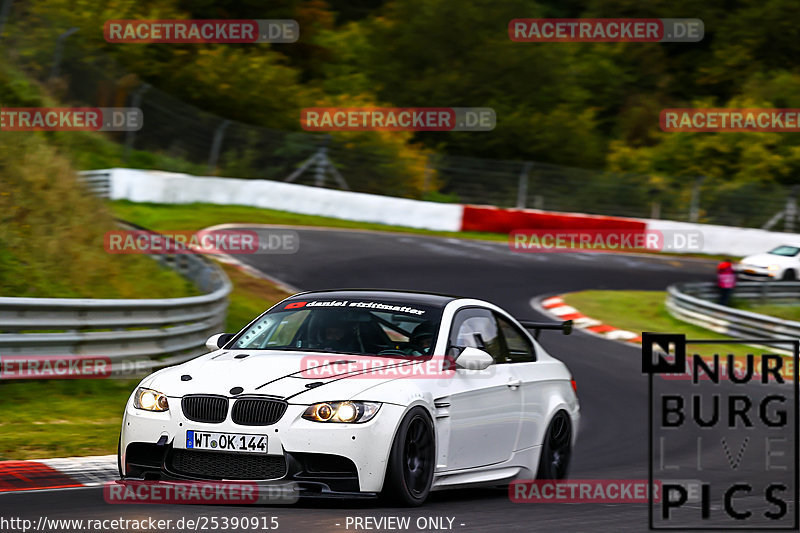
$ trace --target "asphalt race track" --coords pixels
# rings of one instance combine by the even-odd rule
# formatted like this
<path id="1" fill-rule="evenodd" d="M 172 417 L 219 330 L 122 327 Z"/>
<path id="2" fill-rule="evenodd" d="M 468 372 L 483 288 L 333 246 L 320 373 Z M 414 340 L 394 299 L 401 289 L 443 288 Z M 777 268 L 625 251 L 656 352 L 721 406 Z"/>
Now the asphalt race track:
<path id="1" fill-rule="evenodd" d="M 247 263 L 288 284 L 305 290 L 354 287 L 410 289 L 479 297 L 501 305 L 520 318 L 542 319 L 530 306 L 531 298 L 583 289 L 662 289 L 671 282 L 710 279 L 714 272 L 714 263 L 696 260 L 608 254 L 526 254 L 511 252 L 506 244 L 372 232 L 300 229 L 300 251 L 294 255 L 239 255 Z M 111 505 L 104 502 L 100 488 L 0 495 L 0 506 L 10 514 L 36 519 L 43 514 L 50 518 L 90 518 L 145 517 L 164 518 L 261 515 L 278 517 L 281 531 L 348 531 L 346 517 L 412 516 L 410 531 L 416 531 L 416 517 L 454 517 L 452 529 L 459 531 L 646 531 L 648 527 L 646 504 L 512 504 L 506 491 L 495 489 L 464 490 L 434 493 L 425 507 L 415 509 L 385 508 L 374 502 L 308 501 L 289 507 Z M 641 355 L 637 347 L 608 341 L 578 331 L 568 338 L 556 332 L 545 332 L 542 339 L 545 348 L 568 364 L 577 382 L 582 411 L 582 425 L 571 468 L 570 478 L 647 479 L 647 379 L 641 372 Z"/>

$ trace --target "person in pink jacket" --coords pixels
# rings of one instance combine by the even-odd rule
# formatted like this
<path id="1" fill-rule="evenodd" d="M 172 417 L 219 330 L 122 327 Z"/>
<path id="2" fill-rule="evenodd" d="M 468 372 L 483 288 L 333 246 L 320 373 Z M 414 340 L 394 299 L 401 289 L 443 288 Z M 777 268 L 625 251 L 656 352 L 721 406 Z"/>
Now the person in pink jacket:
<path id="1" fill-rule="evenodd" d="M 728 306 L 736 283 L 736 274 L 733 268 L 733 264 L 729 259 L 725 259 L 717 265 L 717 284 L 719 291 L 719 304 Z"/>

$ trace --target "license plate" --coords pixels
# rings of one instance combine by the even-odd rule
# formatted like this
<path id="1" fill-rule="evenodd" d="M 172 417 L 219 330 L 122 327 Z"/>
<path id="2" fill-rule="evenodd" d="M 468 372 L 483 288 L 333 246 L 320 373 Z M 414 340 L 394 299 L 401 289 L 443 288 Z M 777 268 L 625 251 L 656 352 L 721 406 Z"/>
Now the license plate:
<path id="1" fill-rule="evenodd" d="M 186 449 L 225 451 L 232 451 L 246 453 L 266 453 L 268 439 L 266 435 L 258 435 L 227 433 L 206 432 L 204 431 L 186 430 Z"/>

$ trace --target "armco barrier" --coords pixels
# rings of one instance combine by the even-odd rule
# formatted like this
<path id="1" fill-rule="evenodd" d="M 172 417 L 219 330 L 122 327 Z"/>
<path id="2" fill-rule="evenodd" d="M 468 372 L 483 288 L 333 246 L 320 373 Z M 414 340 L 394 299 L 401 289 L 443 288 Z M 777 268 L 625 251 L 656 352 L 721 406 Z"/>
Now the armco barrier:
<path id="1" fill-rule="evenodd" d="M 99 197 L 105 199 L 110 198 L 111 182 L 111 172 L 107 170 L 100 170 L 98 171 L 88 171 L 80 172 L 78 176 L 80 181 L 84 183 L 91 193 Z"/>
<path id="2" fill-rule="evenodd" d="M 717 295 L 715 284 L 708 282 L 674 284 L 668 287 L 667 292 L 666 306 L 671 315 L 679 319 L 734 338 L 753 339 L 800 339 L 800 322 L 791 321 L 737 309 L 717 304 L 710 300 Z M 762 299 L 766 293 L 770 299 L 800 299 L 800 282 L 763 283 L 759 282 L 740 282 L 735 289 L 734 298 L 745 299 Z"/>
<path id="3" fill-rule="evenodd" d="M 0 356 L 17 355 L 84 355 L 105 356 L 112 360 L 148 358 L 153 360 L 150 366 L 157 367 L 185 360 L 207 351 L 204 345 L 209 336 L 223 331 L 231 284 L 224 272 L 215 264 L 198 255 L 190 254 L 156 256 L 160 262 L 177 270 L 207 293 L 199 296 L 165 299 L 80 299 L 0 297 Z"/>

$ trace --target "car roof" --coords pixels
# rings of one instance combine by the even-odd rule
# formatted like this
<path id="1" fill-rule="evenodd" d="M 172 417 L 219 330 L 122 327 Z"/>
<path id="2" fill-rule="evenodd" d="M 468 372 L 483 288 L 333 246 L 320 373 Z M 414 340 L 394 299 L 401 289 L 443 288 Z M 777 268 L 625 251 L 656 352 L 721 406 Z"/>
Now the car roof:
<path id="1" fill-rule="evenodd" d="M 450 302 L 462 298 L 456 296 L 433 293 L 404 290 L 382 289 L 335 289 L 333 290 L 310 291 L 297 294 L 287 298 L 287 301 L 306 299 L 310 297 L 323 299 L 348 300 L 360 299 L 381 300 L 408 303 L 414 303 L 438 307 L 443 307 Z"/>

